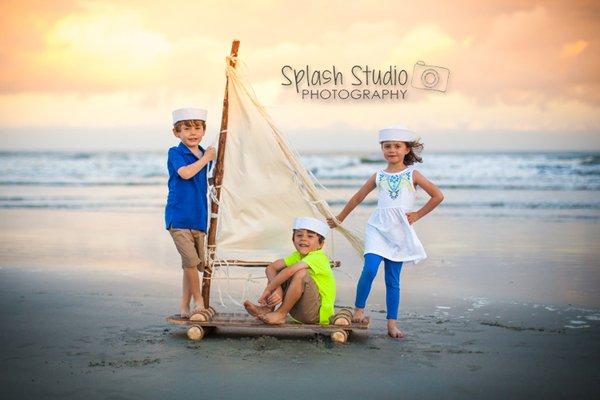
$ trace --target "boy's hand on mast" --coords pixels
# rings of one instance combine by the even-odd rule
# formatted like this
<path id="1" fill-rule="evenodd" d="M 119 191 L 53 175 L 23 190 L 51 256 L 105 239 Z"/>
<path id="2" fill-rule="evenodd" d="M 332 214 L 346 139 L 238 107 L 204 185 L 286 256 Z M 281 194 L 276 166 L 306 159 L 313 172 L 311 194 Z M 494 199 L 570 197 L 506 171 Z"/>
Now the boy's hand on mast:
<path id="1" fill-rule="evenodd" d="M 216 157 L 216 151 L 214 147 L 212 146 L 208 146 L 204 154 L 204 158 L 205 156 L 207 160 L 210 161 L 214 160 Z"/>

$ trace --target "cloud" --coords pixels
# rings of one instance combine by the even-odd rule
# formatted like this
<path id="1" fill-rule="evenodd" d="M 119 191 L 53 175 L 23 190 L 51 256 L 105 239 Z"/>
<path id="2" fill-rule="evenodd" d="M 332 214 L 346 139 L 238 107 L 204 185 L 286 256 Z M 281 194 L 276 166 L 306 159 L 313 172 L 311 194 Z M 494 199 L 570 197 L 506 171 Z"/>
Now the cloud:
<path id="1" fill-rule="evenodd" d="M 576 41 L 564 44 L 562 48 L 561 55 L 564 58 L 575 57 L 582 53 L 588 46 L 589 42 L 582 40 L 578 40 Z"/>
<path id="2" fill-rule="evenodd" d="M 171 50 L 169 42 L 161 34 L 147 29 L 137 15 L 131 12 L 125 12 L 109 4 L 87 3 L 85 9 L 70 13 L 55 20 L 43 34 L 43 48 L 20 48 L 15 54 L 17 62 L 10 68 L 3 68 L 2 81 L 3 91 L 60 91 L 121 90 L 133 84 L 141 85 L 160 75 L 164 68 Z"/>
<path id="3" fill-rule="evenodd" d="M 560 10 L 538 6 L 534 8 L 498 15 L 492 20 L 489 31 L 483 32 L 448 54 L 453 75 L 453 88 L 475 97 L 486 104 L 498 102 L 520 104 L 535 101 L 541 104 L 558 99 L 576 99 L 582 102 L 598 105 L 600 101 L 600 82 L 597 71 L 600 60 L 598 51 L 593 52 L 592 48 L 598 49 L 598 34 L 587 31 L 590 21 L 571 19 Z"/>

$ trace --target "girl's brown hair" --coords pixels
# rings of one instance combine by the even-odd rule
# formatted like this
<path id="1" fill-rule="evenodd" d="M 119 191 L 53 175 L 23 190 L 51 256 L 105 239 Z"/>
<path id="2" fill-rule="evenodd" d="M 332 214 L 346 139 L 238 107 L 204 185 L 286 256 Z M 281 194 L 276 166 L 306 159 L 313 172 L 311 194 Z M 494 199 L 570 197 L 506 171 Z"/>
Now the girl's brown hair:
<path id="1" fill-rule="evenodd" d="M 206 126 L 205 121 L 201 120 L 183 120 L 176 123 L 175 122 L 174 129 L 176 132 L 180 132 L 183 125 L 184 126 L 190 128 L 190 127 L 201 128 L 206 129 Z"/>
<path id="2" fill-rule="evenodd" d="M 405 142 L 410 149 L 409 153 L 405 156 L 403 161 L 405 165 L 412 165 L 416 162 L 422 163 L 422 158 L 420 155 L 424 147 L 423 143 L 421 143 L 418 138 L 417 140 L 410 142 Z"/>

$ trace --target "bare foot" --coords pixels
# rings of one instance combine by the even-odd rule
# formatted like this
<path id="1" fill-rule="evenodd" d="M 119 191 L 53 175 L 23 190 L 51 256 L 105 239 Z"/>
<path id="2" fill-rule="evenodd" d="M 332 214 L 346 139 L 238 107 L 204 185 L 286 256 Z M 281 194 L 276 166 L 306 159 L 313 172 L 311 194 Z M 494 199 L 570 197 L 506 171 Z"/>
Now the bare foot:
<path id="1" fill-rule="evenodd" d="M 192 315 L 198 313 L 199 313 L 205 309 L 203 300 L 201 297 L 198 302 L 195 298 L 194 301 L 194 306 L 191 310 L 189 314 Z"/>
<path id="2" fill-rule="evenodd" d="M 190 304 L 189 299 L 187 302 L 183 300 L 182 301 L 180 304 L 180 314 L 181 318 L 189 318 L 190 314 Z"/>
<path id="3" fill-rule="evenodd" d="M 276 325 L 283 324 L 286 322 L 286 315 L 282 315 L 281 313 L 274 311 L 276 312 L 270 312 L 266 314 L 258 315 L 258 318 L 265 323 L 268 324 Z"/>
<path id="4" fill-rule="evenodd" d="M 395 320 L 388 320 L 387 326 L 388 328 L 388 335 L 391 337 L 396 339 L 403 338 L 407 335 L 397 327 L 396 322 Z"/>
<path id="5" fill-rule="evenodd" d="M 352 318 L 352 322 L 357 323 L 364 323 L 368 322 L 364 312 L 364 309 L 359 308 L 355 308 L 354 313 Z"/>
<path id="6" fill-rule="evenodd" d="M 205 309 L 204 302 L 202 298 L 198 299 L 200 300 L 194 300 L 193 304 L 195 305 L 194 308 L 200 310 Z"/>
<path id="7" fill-rule="evenodd" d="M 249 314 L 253 316 L 257 316 L 265 314 L 273 311 L 274 307 L 264 306 L 260 306 L 253 303 L 248 300 L 244 301 L 244 306 L 246 310 Z"/>

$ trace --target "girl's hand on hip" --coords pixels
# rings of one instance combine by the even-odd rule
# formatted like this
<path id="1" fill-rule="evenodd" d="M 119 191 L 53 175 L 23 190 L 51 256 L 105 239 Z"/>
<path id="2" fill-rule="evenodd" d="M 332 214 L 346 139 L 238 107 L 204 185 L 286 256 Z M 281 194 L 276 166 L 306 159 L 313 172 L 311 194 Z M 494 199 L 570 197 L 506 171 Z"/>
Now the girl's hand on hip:
<path id="1" fill-rule="evenodd" d="M 420 217 L 417 212 L 409 212 L 411 213 L 406 213 L 407 219 L 410 225 L 411 225 L 415 222 L 420 219 Z"/>

